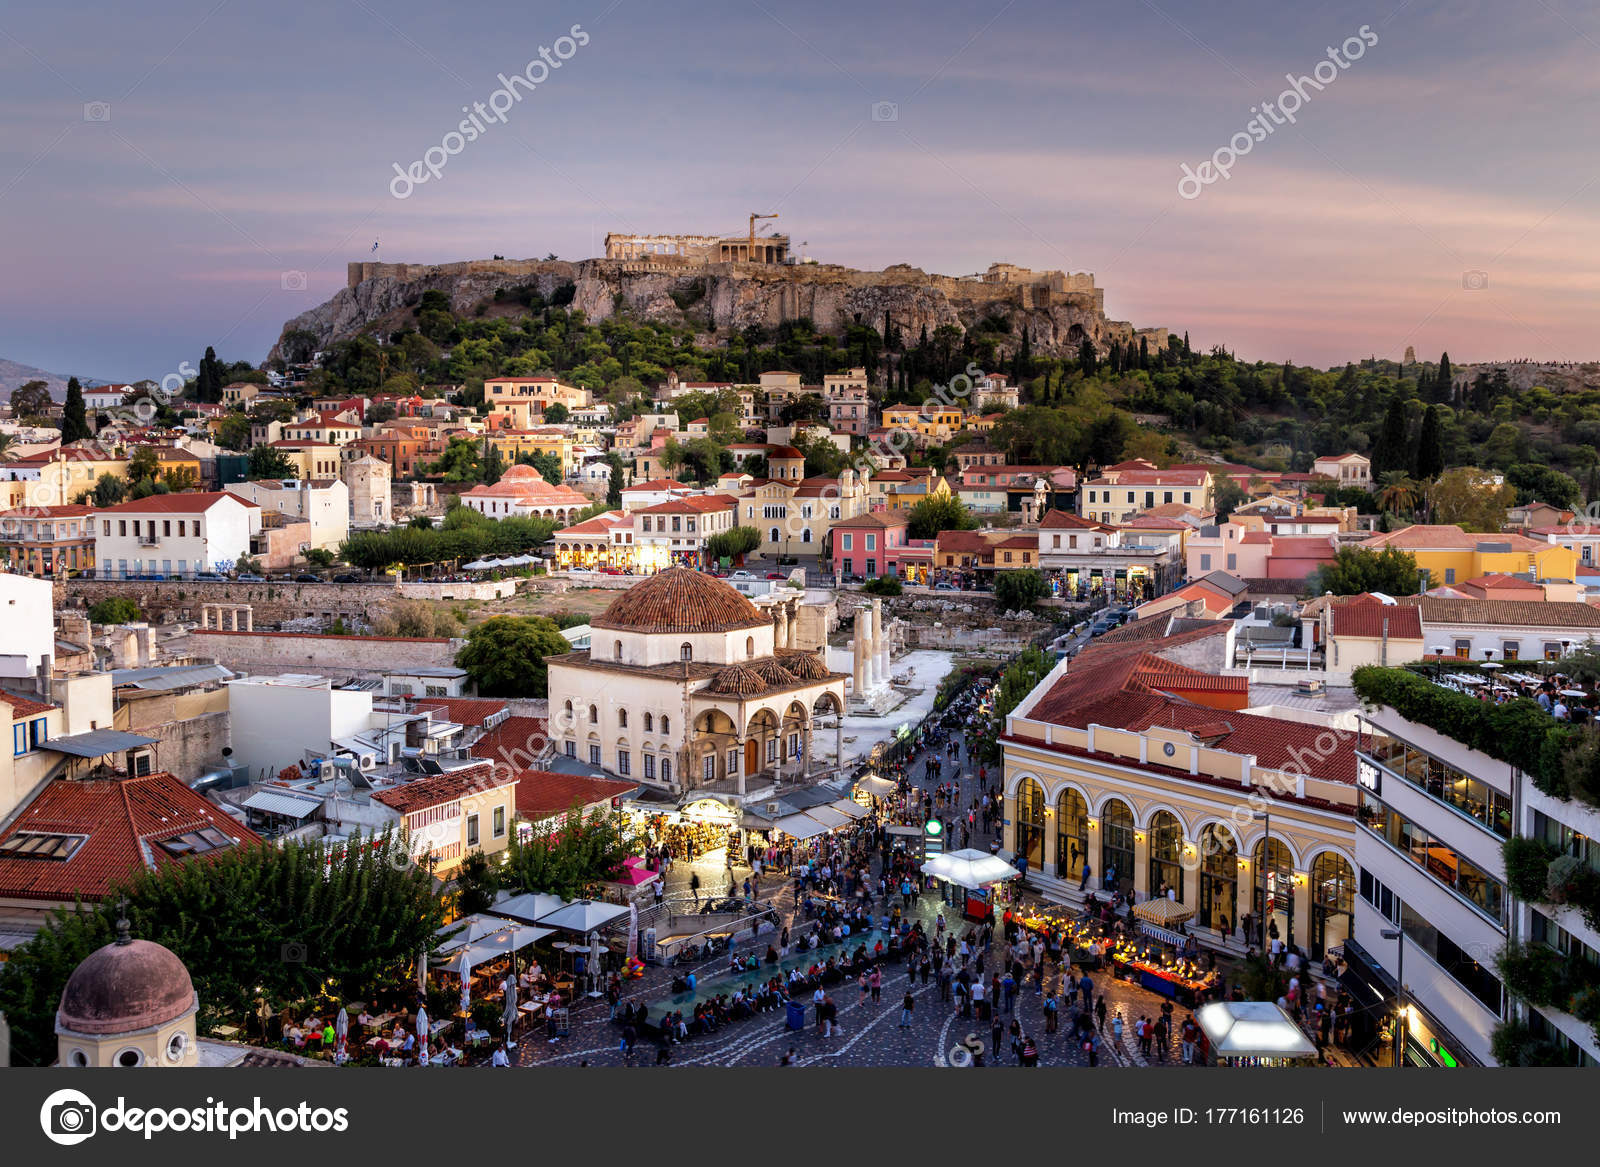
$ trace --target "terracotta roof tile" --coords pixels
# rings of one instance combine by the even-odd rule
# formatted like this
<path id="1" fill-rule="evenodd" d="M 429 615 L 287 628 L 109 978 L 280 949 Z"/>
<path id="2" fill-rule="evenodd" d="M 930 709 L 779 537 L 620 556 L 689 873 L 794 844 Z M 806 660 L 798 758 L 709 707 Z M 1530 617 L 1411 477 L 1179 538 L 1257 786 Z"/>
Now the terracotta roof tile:
<path id="1" fill-rule="evenodd" d="M 375 793 L 372 799 L 403 815 L 422 809 L 449 804 L 467 795 L 499 788 L 514 783 L 517 779 L 485 761 L 443 774 L 416 779 L 401 786 Z"/>
<path id="2" fill-rule="evenodd" d="M 638 783 L 539 770 L 525 770 L 517 773 L 516 813 L 519 818 L 535 822 L 566 813 L 575 803 L 588 806 L 608 801 L 637 789 Z"/>
<path id="3" fill-rule="evenodd" d="M 654 575 L 633 586 L 611 603 L 603 614 L 591 621 L 592 627 L 647 632 L 713 632 L 768 625 L 770 621 L 751 601 L 729 585 L 709 575 L 687 568 L 675 567 Z"/>
<path id="4" fill-rule="evenodd" d="M 181 860 L 159 847 L 159 842 L 204 827 L 213 827 L 243 846 L 261 843 L 259 836 L 169 774 L 162 772 L 135 778 L 87 780 L 57 779 L 49 783 L 0 837 L 5 840 L 21 831 L 89 836 L 68 860 L 0 856 L 0 897 L 39 900 L 103 899 L 113 885 L 124 882 L 138 872 Z"/>

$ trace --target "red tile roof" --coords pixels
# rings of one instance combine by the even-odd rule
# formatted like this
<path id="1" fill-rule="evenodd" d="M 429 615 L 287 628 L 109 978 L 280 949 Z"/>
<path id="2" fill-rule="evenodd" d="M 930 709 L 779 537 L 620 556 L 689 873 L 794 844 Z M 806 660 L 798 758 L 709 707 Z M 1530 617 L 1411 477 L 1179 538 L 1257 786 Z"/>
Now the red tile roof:
<path id="1" fill-rule="evenodd" d="M 716 578 L 688 568 L 673 567 L 635 584 L 610 604 L 602 614 L 591 621 L 592 628 L 616 629 L 655 633 L 714 632 L 770 625 L 770 619 L 736 589 Z"/>
<path id="2" fill-rule="evenodd" d="M 417 779 L 395 788 L 374 793 L 373 799 L 401 814 L 408 814 L 418 810 L 449 804 L 471 794 L 484 792 L 514 783 L 516 778 L 499 767 L 484 762 L 457 769 L 445 774 Z"/>
<path id="3" fill-rule="evenodd" d="M 226 491 L 212 492 L 171 493 L 163 495 L 151 495 L 143 499 L 131 500 L 106 508 L 99 508 L 98 514 L 193 513 L 204 513 L 225 499 L 247 508 L 260 509 L 257 504 Z"/>
<path id="4" fill-rule="evenodd" d="M 137 872 L 180 861 L 157 844 L 200 827 L 214 827 L 242 846 L 261 843 L 260 837 L 168 773 L 160 772 L 138 778 L 89 780 L 59 779 L 50 782 L 2 835 L 0 841 L 22 831 L 89 836 L 76 852 L 66 861 L 0 855 L 0 897 L 39 900 L 103 899 L 113 885 L 126 881 Z"/>
<path id="5" fill-rule="evenodd" d="M 0 701 L 12 706 L 12 720 L 20 720 L 26 717 L 35 717 L 61 707 L 56 705 L 39 702 L 30 698 L 5 691 L 0 691 Z"/>
<path id="6" fill-rule="evenodd" d="M 1042 529 L 1062 529 L 1112 531 L 1110 526 L 1086 519 L 1070 512 L 1052 509 L 1042 518 L 1040 525 Z"/>
<path id="7" fill-rule="evenodd" d="M 512 715 L 488 731 L 468 749 L 471 757 L 487 759 L 514 767 L 520 762 L 536 760 L 542 753 L 548 741 L 548 719 Z"/>
<path id="8" fill-rule="evenodd" d="M 438 711 L 444 713 L 449 720 L 465 726 L 480 726 L 488 719 L 507 710 L 505 699 L 479 698 L 456 698 L 424 697 L 412 699 L 412 706 L 419 710 Z"/>
<path id="9" fill-rule="evenodd" d="M 1392 639 L 1413 640 L 1421 641 L 1423 637 L 1419 610 L 1414 607 L 1404 607 L 1386 604 L 1369 595 L 1361 595 L 1331 607 L 1332 634 L 1368 638 L 1380 638 L 1386 635 Z"/>
<path id="10" fill-rule="evenodd" d="M 537 821 L 563 814 L 576 803 L 584 807 L 605 802 L 637 789 L 638 783 L 538 770 L 527 770 L 517 773 L 516 814 L 522 820 Z"/>

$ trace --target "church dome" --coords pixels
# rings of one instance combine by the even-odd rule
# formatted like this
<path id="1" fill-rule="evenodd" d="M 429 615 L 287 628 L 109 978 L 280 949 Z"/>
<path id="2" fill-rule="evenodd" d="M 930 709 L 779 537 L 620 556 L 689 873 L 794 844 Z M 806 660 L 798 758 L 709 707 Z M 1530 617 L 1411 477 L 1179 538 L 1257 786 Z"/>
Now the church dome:
<path id="1" fill-rule="evenodd" d="M 754 663 L 751 667 L 753 671 L 772 687 L 787 687 L 795 685 L 799 678 L 774 659 L 768 658 Z"/>
<path id="2" fill-rule="evenodd" d="M 63 991 L 57 1015 L 58 1026 L 77 1033 L 96 1035 L 131 1033 L 164 1025 L 184 1016 L 195 1007 L 195 990 L 188 970 L 175 954 L 160 944 L 124 936 L 89 955 L 72 973 Z"/>
<path id="3" fill-rule="evenodd" d="M 801 650 L 779 650 L 776 657 L 784 670 L 803 680 L 825 680 L 831 675 L 827 667 L 815 653 Z"/>
<path id="4" fill-rule="evenodd" d="M 675 567 L 663 571 L 636 584 L 610 604 L 603 614 L 592 621 L 592 627 L 640 632 L 675 633 L 725 632 L 737 629 L 770 626 L 771 620 L 738 591 L 714 577 L 689 568 Z"/>

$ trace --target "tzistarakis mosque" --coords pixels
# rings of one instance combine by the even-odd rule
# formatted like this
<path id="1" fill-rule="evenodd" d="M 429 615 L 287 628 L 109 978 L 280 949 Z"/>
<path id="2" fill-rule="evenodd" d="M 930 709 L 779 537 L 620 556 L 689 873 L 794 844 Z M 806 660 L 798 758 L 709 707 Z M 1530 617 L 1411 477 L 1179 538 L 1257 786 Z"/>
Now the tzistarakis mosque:
<path id="1" fill-rule="evenodd" d="M 739 796 L 779 778 L 802 779 L 814 772 L 813 741 L 824 723 L 835 732 L 835 751 L 842 749 L 842 722 L 848 674 L 831 672 L 820 654 L 791 646 L 788 607 L 780 605 L 767 614 L 723 580 L 688 568 L 669 568 L 634 585 L 591 622 L 591 649 L 547 658 L 552 738 L 558 751 L 634 780 L 683 790 L 705 788 Z"/>

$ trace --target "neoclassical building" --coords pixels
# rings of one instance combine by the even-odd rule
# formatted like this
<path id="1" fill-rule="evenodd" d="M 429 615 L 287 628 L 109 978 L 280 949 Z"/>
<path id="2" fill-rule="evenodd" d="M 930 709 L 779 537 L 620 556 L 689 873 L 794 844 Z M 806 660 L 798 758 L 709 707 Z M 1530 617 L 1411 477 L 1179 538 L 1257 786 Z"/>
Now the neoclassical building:
<path id="1" fill-rule="evenodd" d="M 803 777 L 813 772 L 813 736 L 826 720 L 839 748 L 847 675 L 831 672 L 817 653 L 790 647 L 795 599 L 783 596 L 764 611 L 723 581 L 689 568 L 669 568 L 634 585 L 591 622 L 591 649 L 548 658 L 551 737 L 567 755 L 597 765 L 618 776 L 674 789 L 714 788 L 737 796 L 779 777 Z"/>
<path id="2" fill-rule="evenodd" d="M 546 481 L 537 469 L 524 463 L 509 467 L 494 485 L 478 484 L 460 496 L 463 504 L 490 517 L 527 516 L 552 519 L 561 524 L 569 523 L 590 506 L 590 500 L 580 492 L 564 484 L 554 485 Z"/>
<path id="3" fill-rule="evenodd" d="M 1213 945 L 1243 948 L 1239 922 L 1246 913 L 1275 921 L 1280 935 L 1316 958 L 1351 935 L 1355 886 L 1356 734 L 1351 730 L 1248 713 L 1249 678 L 1191 666 L 1204 660 L 1208 644 L 1227 639 L 1209 627 L 1172 635 L 1098 644 L 1057 666 L 1009 716 L 1003 738 L 1005 847 L 1027 860 L 1029 874 L 1052 899 L 1081 904 L 1085 865 L 1089 866 L 1088 890 L 1105 891 L 1108 874 L 1114 887 L 1142 902 L 1166 884 L 1195 915 L 1189 927 Z"/>

